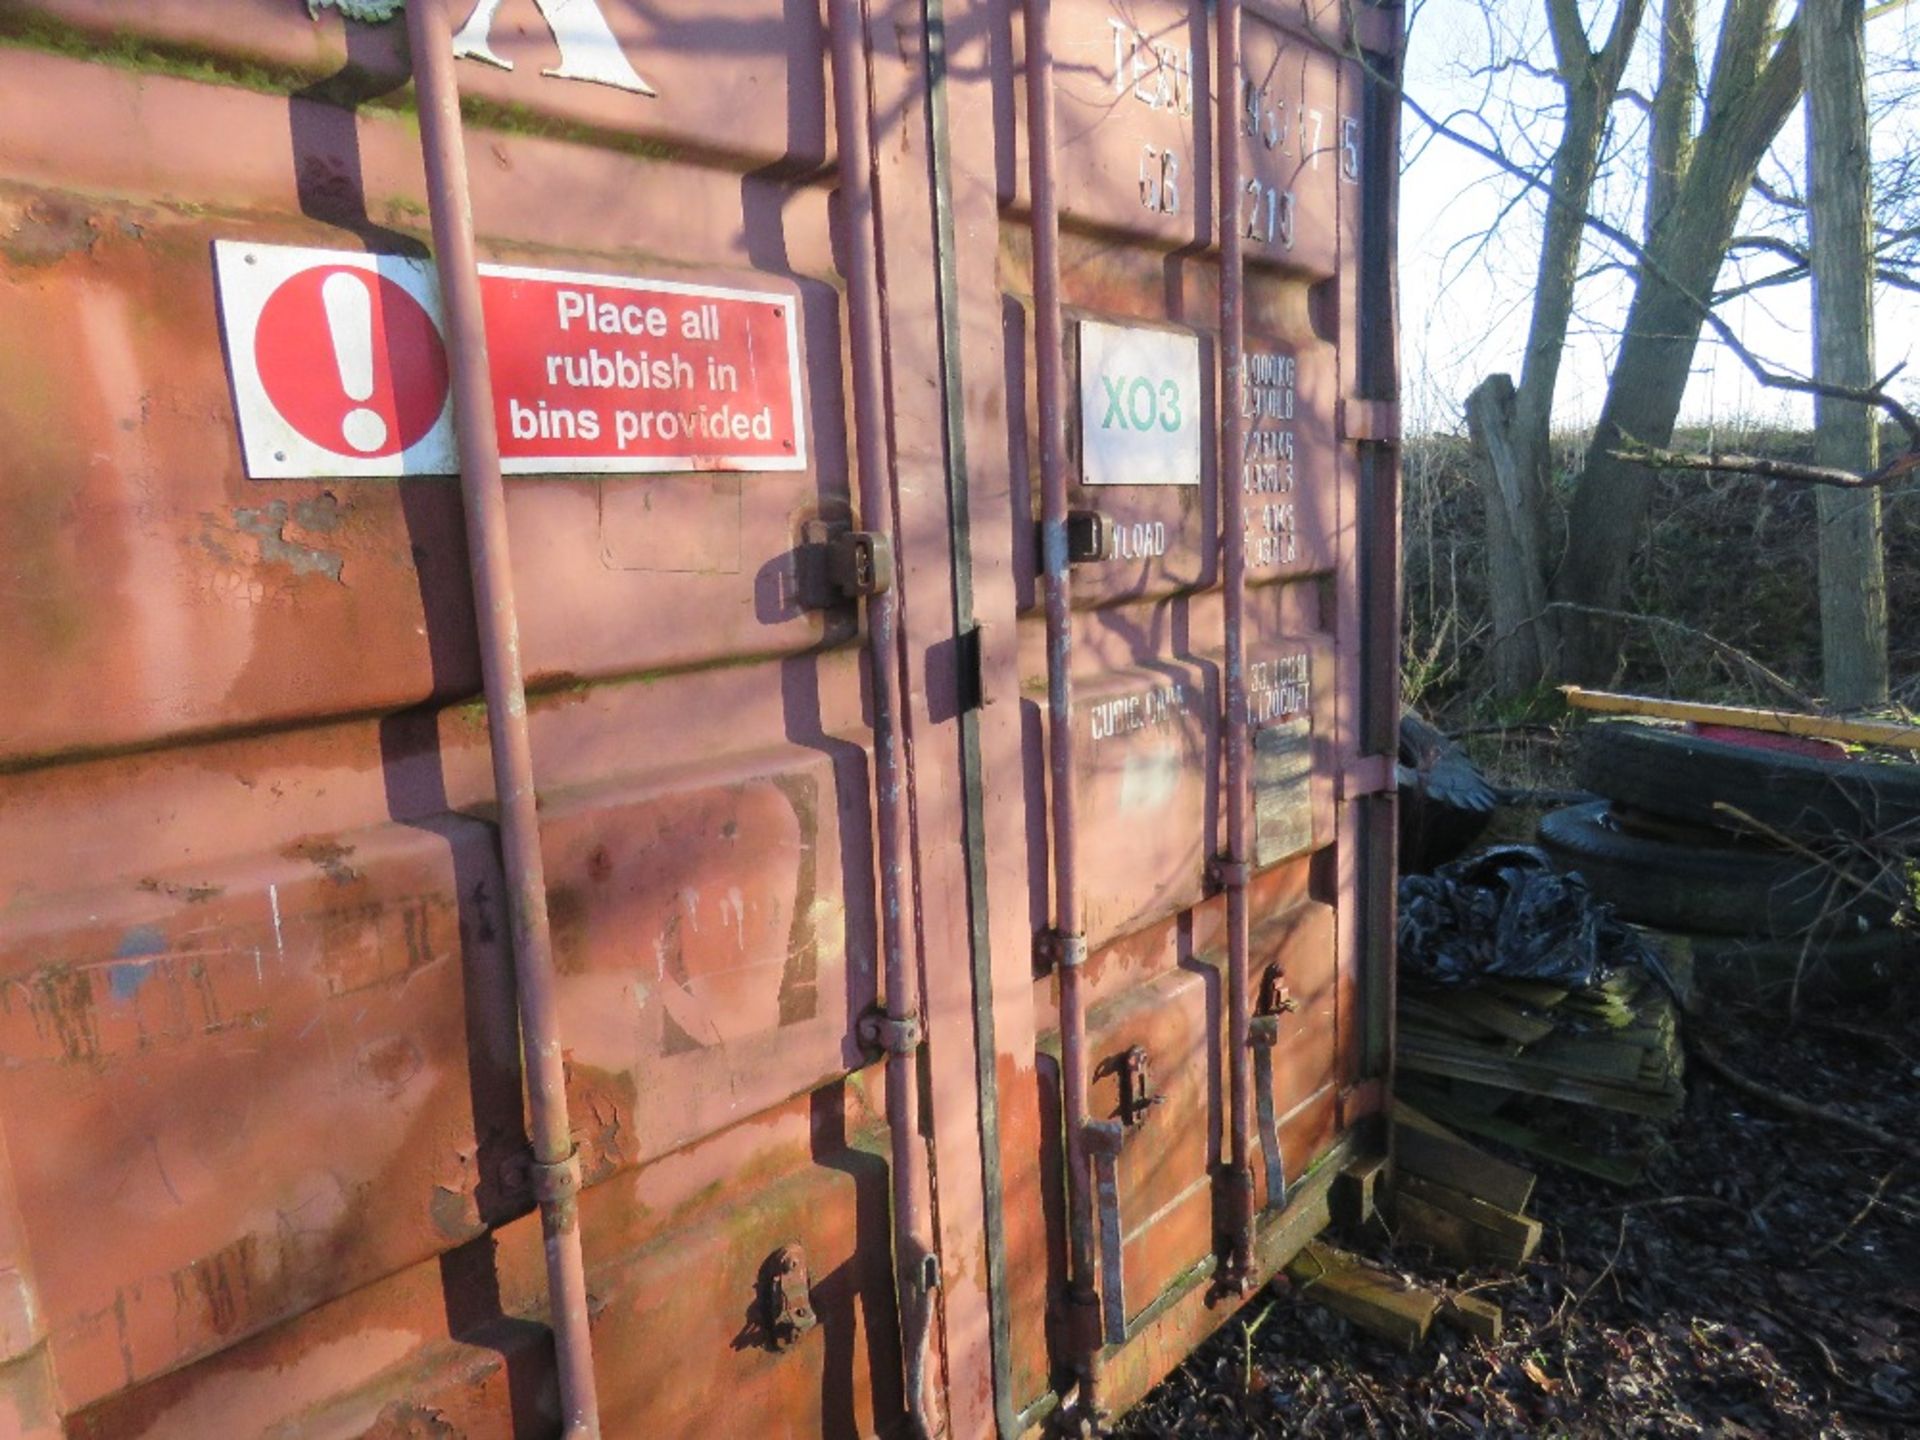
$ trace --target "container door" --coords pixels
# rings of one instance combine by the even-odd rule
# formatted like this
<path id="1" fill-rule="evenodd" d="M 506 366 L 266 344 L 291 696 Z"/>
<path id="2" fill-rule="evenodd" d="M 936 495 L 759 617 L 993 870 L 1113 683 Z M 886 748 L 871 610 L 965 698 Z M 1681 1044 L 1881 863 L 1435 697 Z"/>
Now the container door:
<path id="1" fill-rule="evenodd" d="M 1240 395 L 1218 395 L 1212 8 L 1169 1 L 1055 0 L 1052 21 L 1063 294 L 1067 309 L 1071 501 L 1099 548 L 1073 567 L 1073 764 L 1078 793 L 1094 1120 L 1118 1123 L 1119 1149 L 1096 1166 L 1102 1320 L 1110 1403 L 1129 1404 L 1228 1312 L 1208 1300 L 1217 1245 L 1214 1187 L 1226 1125 L 1224 904 L 1211 865 L 1222 850 L 1223 601 L 1216 418 L 1223 403 L 1242 406 L 1249 433 L 1244 464 L 1223 479 L 1247 497 L 1247 665 L 1254 828 L 1251 971 L 1256 1010 L 1270 1021 L 1254 1061 L 1259 1265 L 1268 1274 L 1326 1220 L 1328 1182 L 1379 1106 L 1381 1058 L 1363 1045 L 1368 944 L 1360 900 L 1392 886 L 1378 800 L 1393 721 L 1361 733 L 1362 654 L 1391 648 L 1391 550 L 1370 557 L 1387 605 L 1361 601 L 1362 538 L 1392 526 L 1390 462 L 1379 466 L 1375 513 L 1363 513 L 1359 438 L 1342 424 L 1362 390 L 1351 359 L 1364 287 L 1344 277 L 1361 259 L 1363 166 L 1392 132 L 1365 104 L 1348 21 L 1337 4 L 1248 4 L 1237 98 L 1246 297 L 1246 383 Z M 986 870 L 995 1024 L 981 1100 L 994 1122 L 984 1176 L 999 1332 L 997 1381 L 1002 1432 L 1024 1430 L 1047 1410 L 1068 1353 L 1056 983 L 1041 942 L 1050 921 L 1047 648 L 1037 580 L 1038 469 L 1024 14 L 1018 3 L 946 6 L 957 248 L 953 306 L 974 525 L 970 558 L 983 633 Z M 1390 273 L 1380 260 L 1372 322 L 1387 324 Z"/>
<path id="2" fill-rule="evenodd" d="M 0 1338 L 0 1386 L 26 1434 L 551 1434 L 556 1417 L 538 1220 L 531 1215 L 518 1043 L 458 488 L 445 474 L 356 475 L 397 448 L 342 425 L 361 409 L 405 430 L 392 359 L 368 344 L 367 285 L 342 319 L 305 291 L 314 342 L 273 407 L 339 470 L 267 479 L 242 456 L 231 291 L 216 285 L 216 243 L 242 272 L 287 264 L 287 247 L 389 257 L 396 276 L 431 247 L 403 29 L 289 1 L 27 5 L 0 45 L 0 382 L 1 646 L 11 680 L 0 710 Z M 828 584 L 830 541 L 853 527 L 846 257 L 876 237 L 838 214 L 825 25 L 811 5 L 488 1 L 455 7 L 481 260 L 527 273 L 488 292 L 496 375 L 522 363 L 525 388 L 501 404 L 512 544 L 555 946 L 603 1419 L 607 1436 L 897 1434 L 904 1414 L 883 1085 L 858 1023 L 877 1000 L 871 710 L 858 605 Z M 923 146 L 885 198 L 903 233 L 932 234 Z M 886 17 L 884 84 L 924 92 L 925 44 Z M 910 545 L 901 582 L 936 643 L 954 630 L 945 576 L 923 606 Z M 899 321 L 902 356 L 936 335 L 930 303 Z M 710 394 L 697 415 L 658 398 L 693 374 Z M 753 365 L 778 369 L 792 407 L 750 391 Z M 939 456 L 939 406 L 901 445 Z"/>

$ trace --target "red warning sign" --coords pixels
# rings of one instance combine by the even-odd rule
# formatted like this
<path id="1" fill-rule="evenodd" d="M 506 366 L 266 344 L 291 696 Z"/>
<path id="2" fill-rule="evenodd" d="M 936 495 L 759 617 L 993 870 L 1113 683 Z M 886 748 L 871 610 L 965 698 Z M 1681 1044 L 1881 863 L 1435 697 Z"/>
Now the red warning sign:
<path id="1" fill-rule="evenodd" d="M 447 355 L 432 317 L 404 288 L 384 276 L 335 265 L 299 271 L 271 292 L 260 312 L 254 346 L 261 383 L 271 404 L 306 440 L 328 451 L 347 456 L 395 455 L 424 440 L 446 404 L 449 382 Z"/>
<path id="2" fill-rule="evenodd" d="M 451 423 L 449 365 L 432 266 L 407 258 L 222 241 L 214 247 L 221 316 L 246 469 L 251 478 L 372 477 L 452 473 L 457 469 Z"/>
<path id="3" fill-rule="evenodd" d="M 502 267 L 481 267 L 481 285 L 503 466 L 510 474 L 546 471 L 786 470 L 804 468 L 794 303 L 790 296 L 718 288 Z"/>
<path id="4" fill-rule="evenodd" d="M 799 374 L 796 299 L 791 295 L 566 272 L 490 266 L 481 268 L 481 290 L 503 471 L 516 474 L 803 469 L 807 463 Z M 424 261 L 222 241 L 216 247 L 223 324 L 248 473 L 255 478 L 432 474 L 455 470 L 447 354 L 433 271 Z"/>

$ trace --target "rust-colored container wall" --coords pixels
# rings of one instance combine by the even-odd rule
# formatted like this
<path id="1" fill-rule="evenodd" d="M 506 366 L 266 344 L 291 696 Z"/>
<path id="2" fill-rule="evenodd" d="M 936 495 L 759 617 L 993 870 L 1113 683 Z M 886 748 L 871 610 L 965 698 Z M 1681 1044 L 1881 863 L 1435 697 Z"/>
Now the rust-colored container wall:
<path id="1" fill-rule="evenodd" d="M 1389 1056 L 1398 476 L 1392 261 L 1400 11 L 1319 0 L 425 0 L 381 24 L 288 0 L 26 0 L 0 7 L 0 1187 L 0 1437 L 1019 1436 L 1124 1410 L 1328 1221 L 1334 1177 L 1381 1151 Z"/>

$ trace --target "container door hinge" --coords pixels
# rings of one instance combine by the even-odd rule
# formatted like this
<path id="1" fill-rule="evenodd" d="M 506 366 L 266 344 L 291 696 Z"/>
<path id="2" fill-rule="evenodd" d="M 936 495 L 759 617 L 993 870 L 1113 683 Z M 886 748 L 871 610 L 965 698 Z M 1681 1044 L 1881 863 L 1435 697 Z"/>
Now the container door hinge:
<path id="1" fill-rule="evenodd" d="M 1036 970 L 1038 974 L 1047 974 L 1057 969 L 1072 968 L 1084 964 L 1088 955 L 1088 946 L 1084 934 L 1066 935 L 1056 930 L 1049 929 L 1040 932 L 1035 939 Z"/>
<path id="2" fill-rule="evenodd" d="M 857 1038 L 863 1049 L 872 1054 L 912 1054 L 922 1043 L 922 1027 L 918 1015 L 911 1012 L 897 1018 L 881 1010 L 872 1010 L 861 1016 L 857 1026 Z"/>
<path id="3" fill-rule="evenodd" d="M 1207 862 L 1207 881 L 1210 889 L 1216 893 L 1246 888 L 1250 875 L 1250 867 L 1246 861 L 1236 861 L 1225 855 L 1214 857 Z"/>

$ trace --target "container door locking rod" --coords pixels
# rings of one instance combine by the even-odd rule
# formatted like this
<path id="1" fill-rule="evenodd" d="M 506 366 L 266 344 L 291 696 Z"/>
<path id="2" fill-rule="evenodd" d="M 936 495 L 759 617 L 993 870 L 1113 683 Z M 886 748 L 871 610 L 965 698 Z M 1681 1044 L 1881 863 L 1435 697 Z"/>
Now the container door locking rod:
<path id="1" fill-rule="evenodd" d="M 1219 1285 L 1227 1293 L 1244 1294 L 1252 1283 L 1253 1177 L 1251 1166 L 1252 1099 L 1249 962 L 1248 714 L 1245 671 L 1246 558 L 1245 553 L 1245 419 L 1243 397 L 1244 299 L 1239 201 L 1241 192 L 1239 88 L 1241 24 L 1241 0 L 1220 0 L 1216 8 L 1217 56 L 1214 73 L 1215 139 L 1218 172 L 1219 310 L 1218 456 L 1217 471 L 1224 556 L 1224 706 L 1226 847 L 1214 870 L 1227 902 L 1228 1051 L 1230 1138 L 1229 1157 L 1218 1178 L 1217 1226 L 1224 1250 Z"/>
<path id="2" fill-rule="evenodd" d="M 918 968 L 907 947 L 914 928 L 906 911 L 912 892 L 902 728 L 904 714 L 898 629 L 898 585 L 867 589 L 865 603 L 873 697 L 874 773 L 884 1010 L 862 1028 L 884 1055 L 896 1279 L 909 1429 L 915 1437 L 928 1433 L 926 1393 L 937 1258 L 923 1228 L 922 1195 L 926 1188 L 926 1156 L 920 1130 L 918 1063 L 921 1029 L 916 1001 Z M 860 0 L 829 0 L 830 36 L 838 179 L 848 261 L 846 295 L 860 524 L 884 538 L 895 535 L 894 472 L 882 363 L 884 345 L 864 10 Z"/>
<path id="3" fill-rule="evenodd" d="M 580 1167 L 569 1124 L 553 961 L 499 451 L 482 309 L 451 29 L 444 0 L 411 0 L 406 9 L 438 277 L 446 311 L 463 507 L 498 807 L 533 1150 L 533 1185 L 541 1216 L 564 1431 L 567 1440 L 598 1440 L 600 1430 L 578 1209 Z"/>
<path id="4" fill-rule="evenodd" d="M 1089 1074 L 1082 973 L 1087 954 L 1078 872 L 1077 811 L 1073 758 L 1072 595 L 1065 429 L 1064 336 L 1061 304 L 1053 68 L 1051 49 L 1051 0 L 1026 0 L 1025 56 L 1030 174 L 1035 376 L 1037 390 L 1042 501 L 1041 542 L 1048 673 L 1047 747 L 1053 870 L 1052 931 L 1040 938 L 1057 976 L 1066 1161 L 1069 1255 L 1067 1344 L 1077 1380 L 1077 1401 L 1068 1420 L 1085 1431 L 1101 1432 L 1107 1424 L 1100 1374 L 1102 1325 L 1095 1252 L 1093 1177 L 1090 1153 Z"/>

